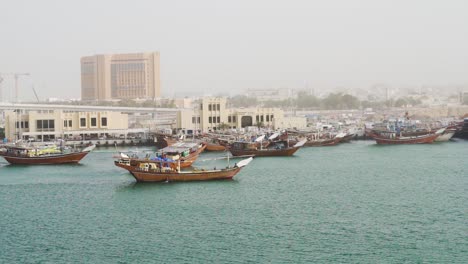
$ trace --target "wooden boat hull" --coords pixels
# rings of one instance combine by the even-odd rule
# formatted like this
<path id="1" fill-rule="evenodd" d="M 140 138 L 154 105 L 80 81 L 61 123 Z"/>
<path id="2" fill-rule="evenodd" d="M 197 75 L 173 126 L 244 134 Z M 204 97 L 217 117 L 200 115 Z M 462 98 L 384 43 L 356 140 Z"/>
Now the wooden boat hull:
<path id="1" fill-rule="evenodd" d="M 219 180 L 224 180 L 231 179 L 242 169 L 237 167 L 227 169 L 219 170 L 215 170 L 211 171 L 207 170 L 184 171 L 180 172 L 166 172 L 146 171 L 138 169 L 133 168 L 129 170 L 133 177 L 139 182 L 179 182 L 196 181 Z M 122 164 L 119 164 L 116 160 L 115 165 L 122 168 Z"/>
<path id="2" fill-rule="evenodd" d="M 315 147 L 330 146 L 334 146 L 338 144 L 341 140 L 343 138 L 334 138 L 332 139 L 324 140 L 308 141 L 303 145 L 306 147 Z"/>
<path id="3" fill-rule="evenodd" d="M 277 156 L 291 156 L 301 147 L 289 147 L 291 148 L 277 149 L 271 149 L 251 150 L 246 150 L 232 149 L 231 147 L 230 152 L 231 152 L 233 156 L 247 156 L 252 155 L 256 157 Z"/>
<path id="4" fill-rule="evenodd" d="M 209 143 L 206 143 L 206 150 L 209 151 L 225 151 L 226 149 L 226 147 L 222 145 Z"/>
<path id="5" fill-rule="evenodd" d="M 425 129 L 413 131 L 409 130 L 409 131 L 404 130 L 399 133 L 401 137 L 411 137 L 424 136 L 430 134 L 436 133 L 440 128 L 434 128 L 432 129 Z M 377 130 L 371 130 L 367 132 L 370 134 L 383 135 L 381 136 L 388 135 L 394 133 L 393 131 Z"/>
<path id="6" fill-rule="evenodd" d="M 339 142 L 340 143 L 349 143 L 355 136 L 355 134 L 348 134 L 342 138 Z"/>
<path id="7" fill-rule="evenodd" d="M 20 157 L 2 154 L 3 158 L 8 162 L 12 164 L 35 165 L 47 165 L 58 164 L 77 163 L 86 156 L 90 152 L 79 152 L 73 153 L 65 154 L 35 157 Z"/>
<path id="8" fill-rule="evenodd" d="M 157 135 L 156 137 L 155 146 L 159 149 L 161 149 L 172 145 L 179 141 L 178 140 L 173 138 L 169 136 L 163 135 Z"/>
<path id="9" fill-rule="evenodd" d="M 202 143 L 202 146 L 198 149 L 197 149 L 196 153 L 199 154 L 203 152 L 205 150 L 207 146 L 206 144 Z"/>
<path id="10" fill-rule="evenodd" d="M 186 168 L 192 166 L 192 164 L 196 161 L 199 156 L 198 152 L 190 155 L 186 158 L 181 159 L 180 166 L 182 168 Z"/>
<path id="11" fill-rule="evenodd" d="M 403 138 L 385 138 L 374 134 L 370 136 L 372 136 L 374 140 L 376 140 L 377 144 L 391 145 L 396 144 L 420 144 L 431 143 L 440 135 L 438 134 L 431 134 L 424 136 L 415 137 Z"/>

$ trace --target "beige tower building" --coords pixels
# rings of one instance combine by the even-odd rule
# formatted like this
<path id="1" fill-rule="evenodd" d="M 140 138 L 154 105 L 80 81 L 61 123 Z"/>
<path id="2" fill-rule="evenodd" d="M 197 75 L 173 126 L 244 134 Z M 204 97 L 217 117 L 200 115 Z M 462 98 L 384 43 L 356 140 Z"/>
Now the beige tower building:
<path id="1" fill-rule="evenodd" d="M 123 99 L 152 99 L 160 97 L 160 56 L 159 52 L 150 52 L 146 53 L 118 54 L 86 56 L 81 58 L 81 96 L 82 100 L 100 100 Z"/>

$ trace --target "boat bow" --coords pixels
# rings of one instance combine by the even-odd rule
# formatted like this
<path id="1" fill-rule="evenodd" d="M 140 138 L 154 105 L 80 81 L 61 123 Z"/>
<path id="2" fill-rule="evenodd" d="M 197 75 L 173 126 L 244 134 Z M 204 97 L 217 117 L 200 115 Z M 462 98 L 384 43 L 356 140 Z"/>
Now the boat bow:
<path id="1" fill-rule="evenodd" d="M 307 141 L 307 139 L 304 139 L 296 143 L 293 147 L 302 147 Z"/>
<path id="2" fill-rule="evenodd" d="M 244 159 L 237 163 L 237 167 L 241 168 L 249 164 L 253 159 L 253 157 L 249 157 L 251 158 Z"/>

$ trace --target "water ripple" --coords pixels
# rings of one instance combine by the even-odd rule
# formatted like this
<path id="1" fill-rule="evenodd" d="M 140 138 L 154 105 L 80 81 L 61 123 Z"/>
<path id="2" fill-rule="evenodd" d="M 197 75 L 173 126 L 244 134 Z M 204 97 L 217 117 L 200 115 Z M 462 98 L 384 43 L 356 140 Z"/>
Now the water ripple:
<path id="1" fill-rule="evenodd" d="M 398 146 L 382 147 L 362 141 L 330 148 L 302 148 L 293 158 L 257 158 L 231 181 L 155 184 L 138 184 L 128 173 L 112 166 L 111 153 L 101 152 L 92 153 L 78 166 L 0 166 L 0 262 L 11 263 L 49 262 L 56 263 L 267 263 L 402 263 L 463 263 L 468 259 L 466 222 L 468 209 L 468 166 L 466 159 L 468 152 L 468 142 L 447 143 L 442 145 Z M 222 166 L 222 161 L 209 161 L 196 164 L 202 166 Z M 215 157 L 210 152 L 201 159 Z"/>

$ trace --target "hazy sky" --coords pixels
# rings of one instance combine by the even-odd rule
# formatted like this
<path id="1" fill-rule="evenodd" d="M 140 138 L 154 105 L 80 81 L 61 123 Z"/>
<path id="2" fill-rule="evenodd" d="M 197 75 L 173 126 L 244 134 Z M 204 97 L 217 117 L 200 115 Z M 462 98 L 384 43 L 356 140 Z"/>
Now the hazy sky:
<path id="1" fill-rule="evenodd" d="M 366 88 L 375 83 L 386 83 L 392 85 L 449 84 L 468 84 L 468 1 L 464 0 L 368 0 L 274 1 L 270 0 L 230 1 L 154 1 L 79 0 L 3 1 L 1 5 L 0 28 L 0 72 L 29 72 L 32 76 L 22 82 L 21 99 L 31 99 L 31 87 L 34 83 L 40 99 L 50 97 L 80 98 L 80 57 L 95 54 L 152 51 L 161 51 L 161 77 L 162 91 L 164 96 L 182 95 L 188 91 L 199 91 L 207 94 L 249 88 L 303 87 L 307 85 L 316 89 L 340 86 Z M 10 89 L 13 83 L 6 80 L 4 90 Z"/>

